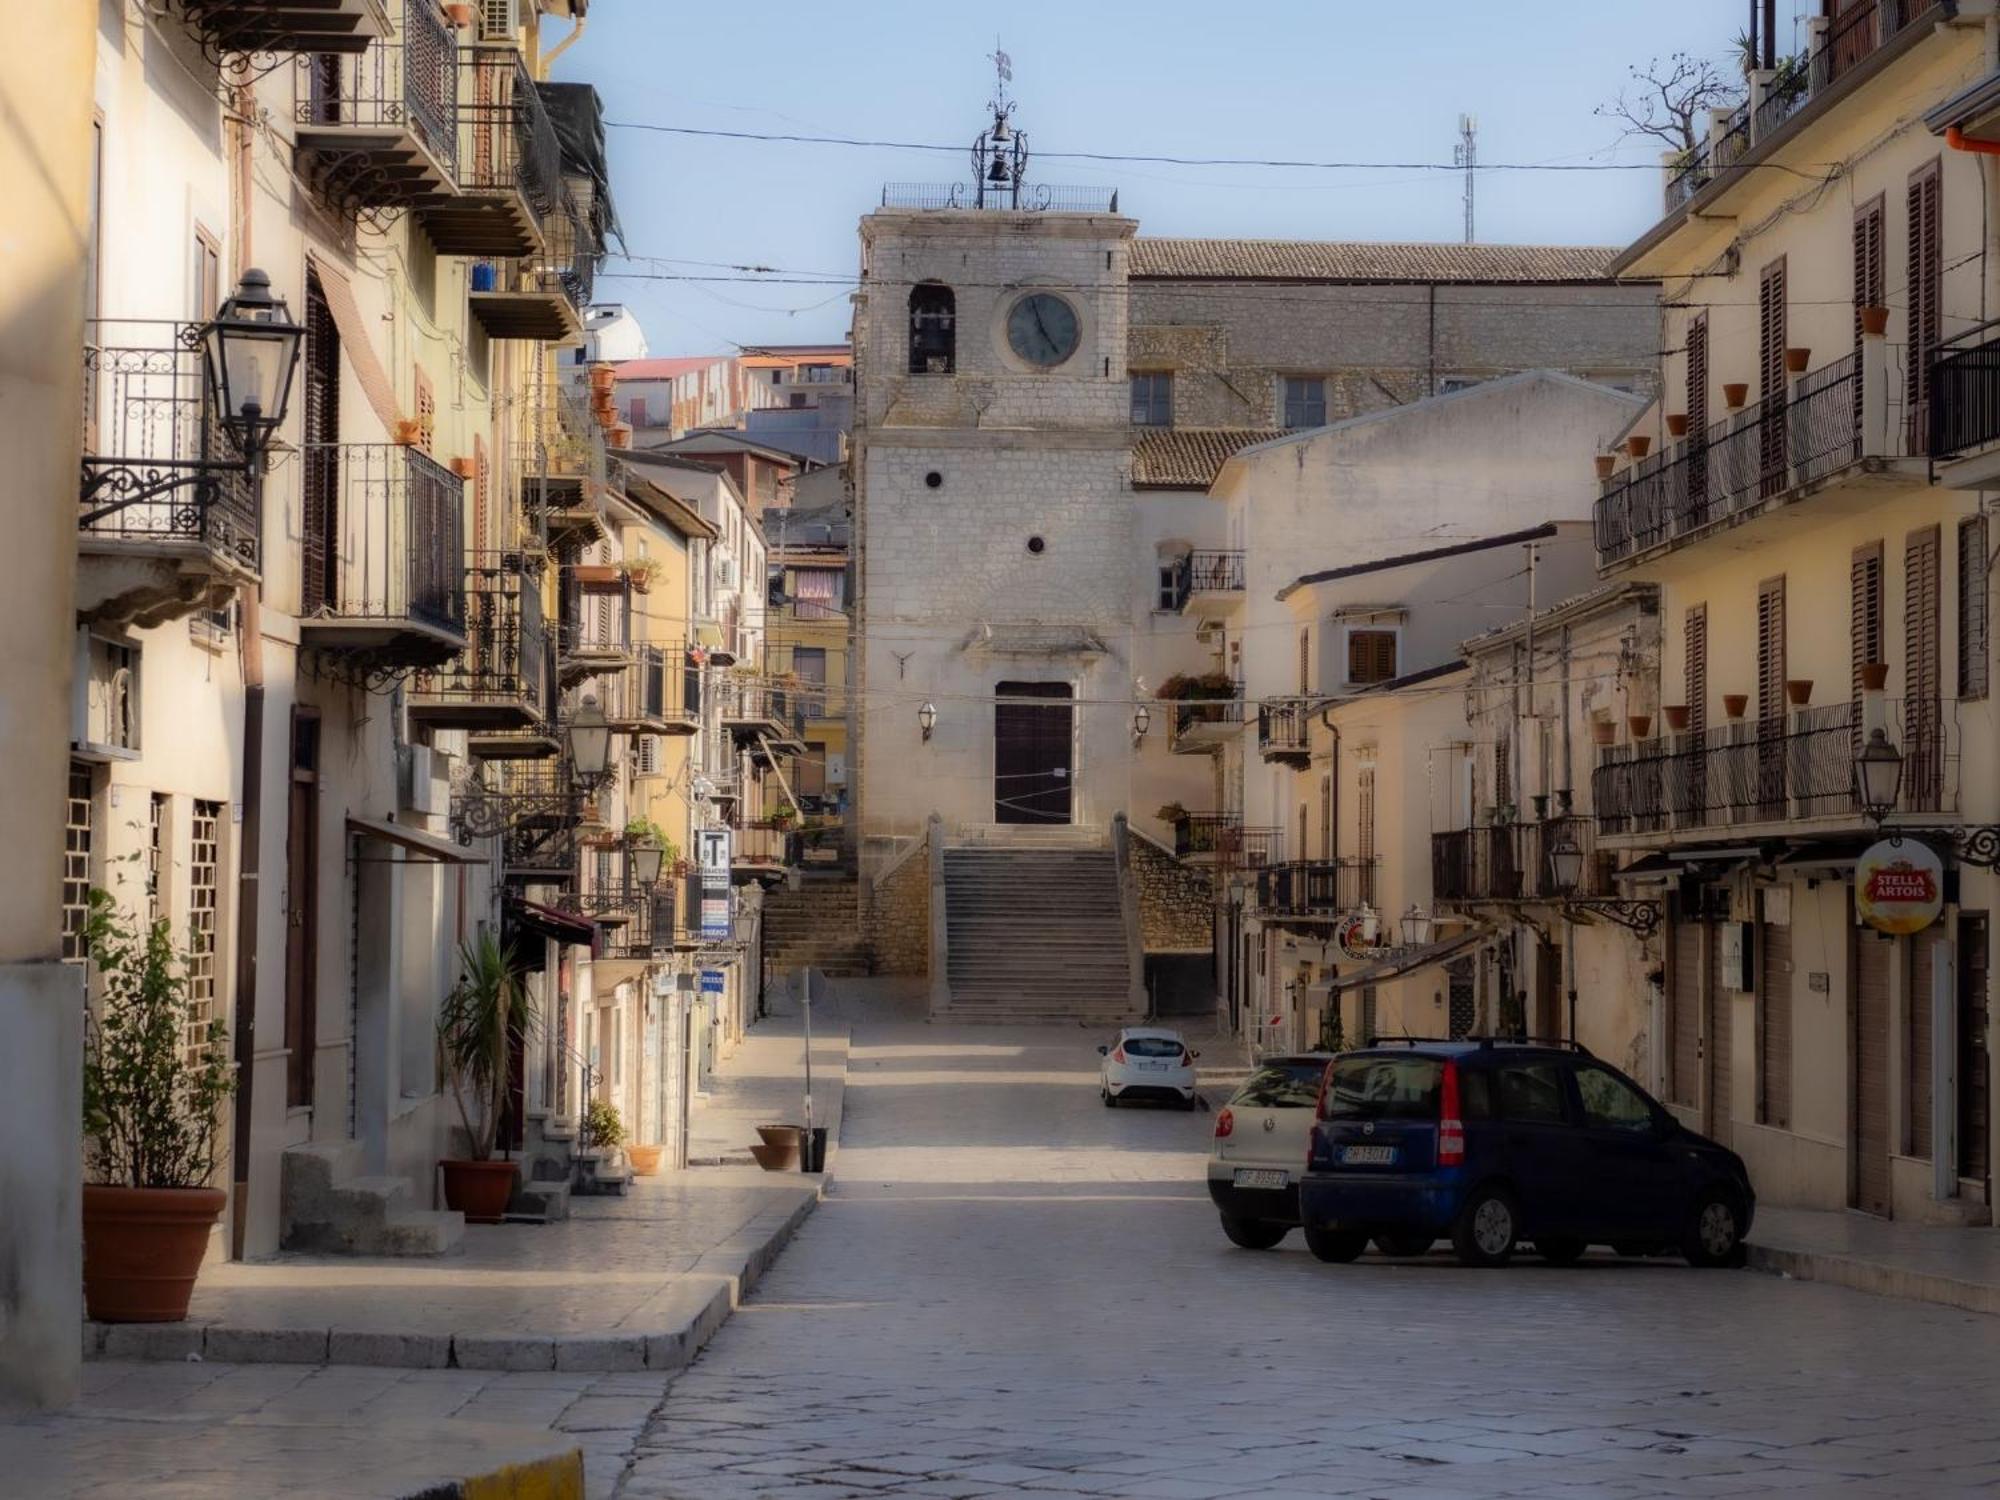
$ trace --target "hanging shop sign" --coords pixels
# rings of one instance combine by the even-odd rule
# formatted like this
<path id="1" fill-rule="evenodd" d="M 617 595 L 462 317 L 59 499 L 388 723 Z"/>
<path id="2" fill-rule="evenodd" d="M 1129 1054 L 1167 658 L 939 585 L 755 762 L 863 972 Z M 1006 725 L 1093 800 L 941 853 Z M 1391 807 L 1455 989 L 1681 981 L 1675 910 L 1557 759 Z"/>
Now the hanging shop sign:
<path id="1" fill-rule="evenodd" d="M 1371 960 L 1380 956 L 1379 933 L 1379 916 L 1372 911 L 1364 909 L 1344 915 L 1334 927 L 1334 941 L 1340 952 L 1350 960 Z"/>
<path id="2" fill-rule="evenodd" d="M 729 938 L 732 928 L 731 894 L 732 830 L 723 827 L 697 829 L 696 837 L 701 896 L 701 936 L 704 941 L 719 941 Z"/>
<path id="3" fill-rule="evenodd" d="M 1867 849 L 1857 860 L 1855 871 L 1855 901 L 1858 918 L 1872 929 L 1892 935 L 1913 935 L 1926 929 L 1939 917 L 1943 904 L 1944 873 L 1941 860 L 1930 847 L 1916 840 L 1881 840 Z"/>

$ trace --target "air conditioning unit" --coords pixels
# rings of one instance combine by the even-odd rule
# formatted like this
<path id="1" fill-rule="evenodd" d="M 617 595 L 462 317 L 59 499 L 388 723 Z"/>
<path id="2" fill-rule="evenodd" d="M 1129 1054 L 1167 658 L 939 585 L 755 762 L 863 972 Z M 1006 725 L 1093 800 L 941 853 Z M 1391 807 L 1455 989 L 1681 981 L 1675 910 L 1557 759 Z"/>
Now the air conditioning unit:
<path id="1" fill-rule="evenodd" d="M 78 631 L 73 688 L 72 751 L 78 759 L 97 762 L 138 759 L 141 748 L 141 649 L 137 644 L 121 641 L 83 629 Z"/>
<path id="2" fill-rule="evenodd" d="M 422 815 L 443 815 L 449 811 L 450 794 L 449 777 L 449 757 L 427 746 L 412 745 L 405 748 L 401 763 L 402 781 L 399 800 L 402 810 Z"/>
<path id="3" fill-rule="evenodd" d="M 654 776 L 660 774 L 660 736 L 653 734 L 635 734 L 632 738 L 632 760 L 633 774 L 639 776 Z"/>
<path id="4" fill-rule="evenodd" d="M 482 0 L 478 14 L 478 28 L 480 40 L 495 42 L 512 42 L 516 40 L 518 28 L 522 23 L 520 13 L 520 0 Z"/>

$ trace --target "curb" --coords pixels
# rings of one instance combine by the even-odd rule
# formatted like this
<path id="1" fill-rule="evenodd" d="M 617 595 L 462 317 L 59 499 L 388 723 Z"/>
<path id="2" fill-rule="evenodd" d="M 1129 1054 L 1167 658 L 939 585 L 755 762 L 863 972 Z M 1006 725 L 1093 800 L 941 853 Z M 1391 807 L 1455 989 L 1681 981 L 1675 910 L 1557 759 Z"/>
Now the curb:
<path id="1" fill-rule="evenodd" d="M 1877 1295 L 2000 1317 L 2000 1286 L 1965 1281 L 1933 1273 L 1915 1271 L 1846 1255 L 1789 1249 L 1750 1242 L 1746 1247 L 1748 1268 L 1801 1281 L 1821 1282 Z"/>
<path id="2" fill-rule="evenodd" d="M 581 1449 L 572 1448 L 563 1453 L 543 1459 L 511 1464 L 493 1471 L 411 1493 L 410 1500 L 511 1500 L 585 1500 L 585 1473 Z"/>

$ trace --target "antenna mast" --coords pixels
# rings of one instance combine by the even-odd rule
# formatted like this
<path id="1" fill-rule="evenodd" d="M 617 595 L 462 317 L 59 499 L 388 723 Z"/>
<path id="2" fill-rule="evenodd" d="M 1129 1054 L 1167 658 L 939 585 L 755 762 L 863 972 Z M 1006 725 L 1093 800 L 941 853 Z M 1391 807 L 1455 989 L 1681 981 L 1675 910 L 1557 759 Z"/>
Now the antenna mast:
<path id="1" fill-rule="evenodd" d="M 1454 164 L 1463 169 L 1464 241 L 1469 245 L 1475 240 L 1475 214 L 1476 118 L 1463 113 L 1459 118 L 1459 142 L 1454 149 Z"/>

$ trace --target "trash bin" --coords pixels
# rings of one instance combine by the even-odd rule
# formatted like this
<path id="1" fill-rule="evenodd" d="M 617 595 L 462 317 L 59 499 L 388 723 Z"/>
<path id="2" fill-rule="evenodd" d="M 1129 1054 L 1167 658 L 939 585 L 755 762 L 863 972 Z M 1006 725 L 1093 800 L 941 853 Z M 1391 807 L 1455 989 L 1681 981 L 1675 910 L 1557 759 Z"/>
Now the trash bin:
<path id="1" fill-rule="evenodd" d="M 800 1170 L 806 1173 L 819 1173 L 824 1171 L 828 1131 L 826 1127 L 814 1127 L 803 1133 L 804 1139 L 802 1143 Z"/>

